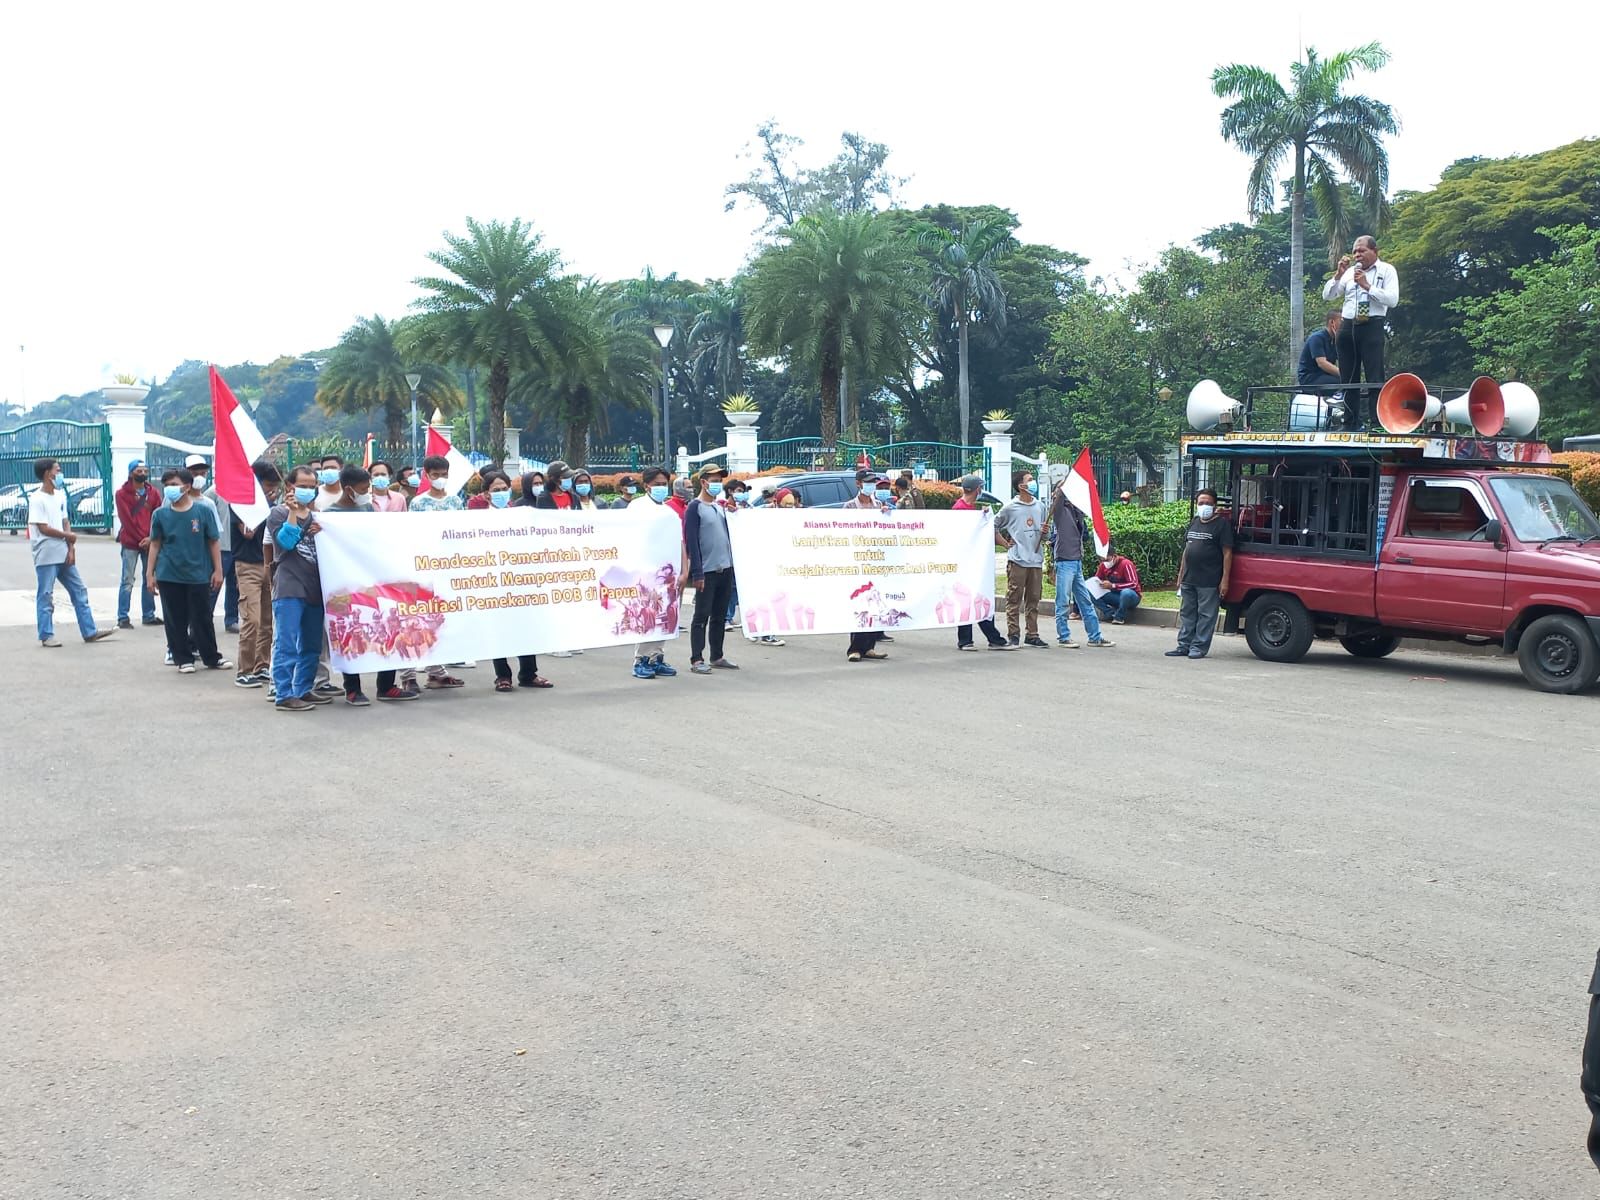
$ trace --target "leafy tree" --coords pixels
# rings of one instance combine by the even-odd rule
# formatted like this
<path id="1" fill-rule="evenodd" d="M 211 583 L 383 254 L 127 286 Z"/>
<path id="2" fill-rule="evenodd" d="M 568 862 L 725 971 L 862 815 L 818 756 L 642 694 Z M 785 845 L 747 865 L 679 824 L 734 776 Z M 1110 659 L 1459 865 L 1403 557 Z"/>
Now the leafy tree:
<path id="1" fill-rule="evenodd" d="M 1233 99 L 1220 118 L 1222 135 L 1254 159 L 1246 192 L 1252 216 L 1272 211 L 1285 158 L 1292 158 L 1289 364 L 1294 367 L 1304 339 L 1304 286 L 1305 202 L 1308 189 L 1314 196 L 1330 236 L 1342 242 L 1348 227 L 1339 182 L 1341 171 L 1361 190 L 1374 223 L 1388 182 L 1388 161 L 1381 135 L 1397 133 L 1398 125 L 1389 105 L 1364 95 L 1346 95 L 1342 89 L 1358 69 L 1377 71 L 1388 61 L 1388 53 L 1375 41 L 1321 60 L 1314 48 L 1307 48 L 1304 60 L 1291 65 L 1289 90 L 1265 68 L 1239 64 L 1218 67 L 1211 78 L 1215 95 Z"/>
<path id="2" fill-rule="evenodd" d="M 744 304 L 742 281 L 736 278 L 732 283 L 712 282 L 694 300 L 696 311 L 688 336 L 690 361 L 697 366 L 703 363 L 712 368 L 722 399 L 741 391 L 743 384 L 743 372 L 740 355 L 745 340 L 744 325 Z"/>
<path id="3" fill-rule="evenodd" d="M 426 294 L 415 303 L 423 314 L 413 327 L 412 350 L 425 359 L 487 368 L 489 375 L 489 451 L 495 462 L 504 457 L 506 405 L 513 372 L 539 367 L 548 351 L 550 328 L 554 318 L 549 290 L 560 259 L 555 253 L 541 249 L 541 237 L 521 221 L 481 223 L 468 217 L 466 236 L 446 233 L 447 248 L 428 256 L 445 274 L 415 280 Z"/>
<path id="4" fill-rule="evenodd" d="M 960 445 L 969 445 L 970 426 L 969 331 L 978 320 L 990 320 L 997 329 L 1003 329 L 1006 318 L 1006 296 L 994 264 L 999 256 L 1017 247 L 1010 224 L 982 220 L 965 224 L 955 233 L 931 224 L 919 231 L 919 245 L 932 252 L 931 298 L 940 316 L 955 327 L 958 343 L 958 393 Z"/>
<path id="5" fill-rule="evenodd" d="M 860 133 L 846 132 L 841 135 L 842 152 L 833 160 L 817 170 L 798 167 L 792 162 L 793 152 L 803 144 L 802 140 L 782 132 L 772 119 L 757 128 L 758 149 L 745 151 L 758 162 L 746 179 L 727 186 L 725 211 L 733 211 L 742 199 L 762 212 L 761 232 L 768 233 L 792 225 L 801 217 L 822 207 L 849 214 L 875 211 L 880 200 L 892 205 L 895 192 L 906 180 L 889 174 L 885 165 L 890 152 L 884 144 L 869 141 Z"/>
<path id="6" fill-rule="evenodd" d="M 453 408 L 459 397 L 449 371 L 429 363 L 412 364 L 396 341 L 405 322 L 389 323 L 379 315 L 361 319 L 346 332 L 319 376 L 316 393 L 317 402 L 326 412 L 359 415 L 374 409 L 382 410 L 387 444 L 398 445 L 404 441 L 410 412 L 410 390 L 406 375 L 413 370 L 421 376 L 417 397 L 430 407 Z"/>
<path id="7" fill-rule="evenodd" d="M 1579 224 L 1538 230 L 1557 247 L 1552 255 L 1512 270 L 1513 287 L 1488 296 L 1463 298 L 1448 306 L 1463 317 L 1469 340 L 1478 354 L 1477 369 L 1501 378 L 1518 377 L 1541 395 L 1542 432 L 1552 443 L 1569 436 L 1600 432 L 1600 231 Z"/>
<path id="8" fill-rule="evenodd" d="M 823 444 L 832 448 L 838 437 L 840 375 L 847 361 L 887 362 L 904 356 L 907 326 L 915 306 L 913 260 L 907 244 L 884 219 L 873 213 L 843 215 L 821 208 L 779 233 L 777 244 L 764 251 L 752 265 L 748 287 L 747 329 L 752 350 L 757 354 L 782 355 L 813 373 L 821 388 L 820 431 Z"/>

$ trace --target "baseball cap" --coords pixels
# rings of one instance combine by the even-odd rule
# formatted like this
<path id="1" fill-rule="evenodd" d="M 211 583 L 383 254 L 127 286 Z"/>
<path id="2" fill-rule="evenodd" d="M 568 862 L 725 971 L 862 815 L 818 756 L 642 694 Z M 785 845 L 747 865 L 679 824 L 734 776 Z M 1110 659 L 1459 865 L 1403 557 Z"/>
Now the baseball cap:
<path id="1" fill-rule="evenodd" d="M 145 465 L 144 459 L 136 459 L 129 461 L 127 470 L 130 474 L 139 468 Z"/>
<path id="2" fill-rule="evenodd" d="M 720 477 L 726 474 L 726 469 L 719 464 L 713 463 L 708 463 L 703 465 L 699 473 L 699 479 L 704 480 L 714 477 Z"/>
<path id="3" fill-rule="evenodd" d="M 855 479 L 857 483 L 878 479 L 877 471 L 867 468 L 857 469 L 855 475 Z"/>
<path id="4" fill-rule="evenodd" d="M 205 467 L 209 465 L 206 458 L 202 455 L 198 454 L 191 454 L 186 457 L 184 464 L 185 469 L 191 469 L 197 466 Z"/>
<path id="5" fill-rule="evenodd" d="M 959 484 L 963 491 L 967 491 L 982 490 L 984 483 L 982 477 L 975 475 L 966 475 L 959 480 Z"/>

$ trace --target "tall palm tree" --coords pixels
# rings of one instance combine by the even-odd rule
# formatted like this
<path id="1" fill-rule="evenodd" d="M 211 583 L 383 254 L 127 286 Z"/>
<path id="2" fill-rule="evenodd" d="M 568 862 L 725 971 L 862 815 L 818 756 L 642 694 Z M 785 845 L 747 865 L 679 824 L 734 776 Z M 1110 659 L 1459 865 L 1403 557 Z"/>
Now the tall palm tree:
<path id="1" fill-rule="evenodd" d="M 815 373 L 821 392 L 820 437 L 830 451 L 838 437 L 840 375 L 847 362 L 898 362 L 908 354 L 906 331 L 915 303 L 914 262 L 910 247 L 886 219 L 876 213 L 844 214 L 820 208 L 780 232 L 776 244 L 763 251 L 753 264 L 747 289 L 746 327 L 753 352 L 784 355 Z"/>
<path id="2" fill-rule="evenodd" d="M 506 401 L 513 373 L 538 367 L 548 353 L 549 335 L 554 319 L 551 291 L 560 256 L 541 248 L 541 238 L 523 221 L 481 223 L 467 218 L 467 235 L 445 234 L 447 248 L 428 255 L 446 274 L 419 278 L 414 282 L 427 293 L 414 304 L 423 314 L 416 324 L 414 346 L 430 358 L 489 370 L 489 453 L 497 464 L 504 457 Z"/>
<path id="3" fill-rule="evenodd" d="M 989 320 L 997 329 L 1005 326 L 1006 294 L 993 265 L 997 259 L 1018 246 L 1007 223 L 980 219 L 962 223 L 958 232 L 934 225 L 925 225 L 917 231 L 918 246 L 932 254 L 931 296 L 941 317 L 955 324 L 958 342 L 958 399 L 961 445 L 969 445 L 971 405 L 969 374 L 969 329 L 975 320 Z"/>
<path id="4" fill-rule="evenodd" d="M 1304 284 L 1305 194 L 1311 190 L 1331 238 L 1349 229 L 1339 188 L 1341 170 L 1361 193 L 1371 220 L 1379 218 L 1388 181 L 1388 157 L 1381 138 L 1398 132 L 1398 122 L 1390 106 L 1369 96 L 1344 94 L 1342 89 L 1358 69 L 1377 71 L 1389 60 L 1388 52 L 1375 42 L 1322 59 L 1308 46 L 1304 60 L 1290 65 L 1290 89 L 1262 67 L 1237 64 L 1217 68 L 1211 76 L 1214 94 L 1235 100 L 1221 114 L 1221 135 L 1254 158 L 1247 188 L 1249 212 L 1257 217 L 1273 210 L 1284 160 L 1292 154 L 1289 370 L 1292 374 L 1304 338 Z"/>
<path id="5" fill-rule="evenodd" d="M 647 326 L 637 319 L 617 320 L 627 303 L 620 288 L 586 279 L 566 279 L 551 290 L 553 320 L 549 328 L 549 345 L 539 365 L 517 377 L 511 390 L 514 398 L 530 400 L 536 415 L 549 415 L 562 431 L 564 459 L 572 466 L 584 465 L 591 432 L 606 433 L 611 403 L 640 410 L 650 407 L 654 389 L 656 343 Z"/>
<path id="6" fill-rule="evenodd" d="M 414 370 L 422 377 L 418 389 L 419 401 L 425 401 L 429 407 L 452 408 L 459 397 L 449 371 L 429 363 L 412 363 L 402 349 L 407 321 L 389 323 L 380 316 L 364 317 L 346 331 L 317 378 L 316 401 L 327 413 L 360 413 L 381 407 L 385 425 L 385 440 L 392 446 L 403 442 L 410 408 L 410 389 L 405 375 Z"/>
<path id="7" fill-rule="evenodd" d="M 678 279 L 675 272 L 658 277 L 648 265 L 640 278 L 628 280 L 623 286 L 622 301 L 615 318 L 622 323 L 640 323 L 648 327 L 671 325 L 674 331 L 666 356 L 670 372 L 673 360 L 685 360 L 683 332 L 693 316 L 686 298 L 692 285 Z M 658 394 L 652 413 L 654 453 L 665 452 L 665 461 L 671 462 L 674 451 L 672 446 L 663 446 L 664 432 Z M 675 415 L 683 409 L 677 394 L 669 385 L 668 391 Z"/>
<path id="8" fill-rule="evenodd" d="M 698 368 L 704 363 L 711 365 L 723 400 L 742 389 L 743 371 L 739 356 L 745 340 L 744 321 L 744 301 L 742 281 L 736 278 L 731 284 L 713 280 L 693 301 L 696 311 L 688 336 L 691 362 Z"/>

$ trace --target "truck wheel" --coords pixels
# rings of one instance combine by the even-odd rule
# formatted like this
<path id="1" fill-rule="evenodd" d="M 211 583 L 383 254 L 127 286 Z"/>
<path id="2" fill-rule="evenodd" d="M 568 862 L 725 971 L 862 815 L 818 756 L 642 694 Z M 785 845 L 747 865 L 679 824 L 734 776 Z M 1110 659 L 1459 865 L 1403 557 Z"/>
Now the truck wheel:
<path id="1" fill-rule="evenodd" d="M 1256 599 L 1247 610 L 1245 634 L 1250 649 L 1260 659 L 1277 662 L 1296 662 L 1305 656 L 1313 640 L 1315 631 L 1311 616 L 1303 604 L 1293 596 L 1279 593 L 1268 593 Z"/>
<path id="2" fill-rule="evenodd" d="M 1600 672 L 1600 651 L 1586 626 L 1576 618 L 1559 613 L 1536 619 L 1524 632 L 1519 642 L 1518 661 L 1525 679 L 1536 688 L 1547 692 L 1569 694 L 1581 691 L 1593 683 Z"/>
<path id="3" fill-rule="evenodd" d="M 1361 635 L 1344 637 L 1339 638 L 1340 644 L 1351 654 L 1357 657 L 1375 659 L 1386 657 L 1398 647 L 1400 640 L 1397 636 L 1380 633 L 1370 633 Z"/>

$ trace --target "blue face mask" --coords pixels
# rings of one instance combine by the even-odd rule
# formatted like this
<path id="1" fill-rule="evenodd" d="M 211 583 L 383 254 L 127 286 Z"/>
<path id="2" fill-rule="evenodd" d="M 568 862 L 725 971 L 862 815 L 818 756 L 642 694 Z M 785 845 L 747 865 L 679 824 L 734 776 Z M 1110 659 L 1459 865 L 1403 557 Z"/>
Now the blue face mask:
<path id="1" fill-rule="evenodd" d="M 750 494 L 744 490 L 736 494 L 736 503 L 747 506 L 750 502 Z"/>
<path id="2" fill-rule="evenodd" d="M 384 491 L 389 488 L 391 482 L 389 476 L 373 476 L 371 480 L 372 486 L 380 491 Z"/>
<path id="3" fill-rule="evenodd" d="M 669 492 L 669 486 L 662 484 L 657 484 L 650 487 L 650 495 L 653 500 L 658 503 L 662 503 L 668 498 Z"/>
<path id="4" fill-rule="evenodd" d="M 885 502 L 889 500 L 892 494 L 889 489 L 879 488 L 874 491 L 875 499 L 880 502 Z"/>
<path id="5" fill-rule="evenodd" d="M 301 504 L 310 504 L 315 500 L 317 492 L 317 488 L 296 486 L 294 490 L 295 499 Z"/>
<path id="6" fill-rule="evenodd" d="M 576 491 L 579 496 L 587 497 L 592 493 L 592 484 L 588 483 L 580 483 L 576 485 Z"/>
<path id="7" fill-rule="evenodd" d="M 1025 494 L 1032 495 L 1036 493 L 1037 489 L 1037 485 L 1035 481 L 1023 482 L 1022 490 Z"/>
<path id="8" fill-rule="evenodd" d="M 570 492 L 573 486 L 571 478 L 564 478 L 559 482 L 560 490 L 564 492 Z"/>
<path id="9" fill-rule="evenodd" d="M 163 487 L 163 493 L 167 501 L 174 502 L 182 496 L 186 490 L 181 484 L 170 484 Z"/>
<path id="10" fill-rule="evenodd" d="M 714 497 L 722 495 L 723 487 L 721 481 L 709 481 L 707 484 L 707 490 L 708 494 Z"/>
<path id="11" fill-rule="evenodd" d="M 324 485 L 331 485 L 337 482 L 340 474 L 338 469 L 324 468 L 319 471 L 318 476 L 319 481 Z"/>
<path id="12" fill-rule="evenodd" d="M 493 491 L 488 494 L 491 505 L 497 508 L 504 508 L 508 506 L 510 499 L 510 491 Z"/>

